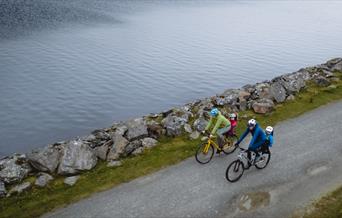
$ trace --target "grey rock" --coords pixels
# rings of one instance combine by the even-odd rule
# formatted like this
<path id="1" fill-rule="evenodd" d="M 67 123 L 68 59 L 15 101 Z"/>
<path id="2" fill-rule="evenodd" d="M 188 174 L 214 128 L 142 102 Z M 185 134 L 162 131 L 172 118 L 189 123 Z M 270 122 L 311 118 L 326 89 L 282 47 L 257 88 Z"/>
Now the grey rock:
<path id="1" fill-rule="evenodd" d="M 200 135 L 201 134 L 197 131 L 195 131 L 193 132 L 189 135 L 189 138 L 192 140 L 198 139 Z"/>
<path id="2" fill-rule="evenodd" d="M 272 96 L 270 92 L 270 84 L 266 83 L 258 83 L 255 85 L 255 89 L 251 96 L 253 100 L 254 99 L 260 99 L 264 98 L 268 99 L 272 99 Z"/>
<path id="3" fill-rule="evenodd" d="M 52 179 L 53 181 L 53 177 L 50 175 L 46 173 L 40 173 L 37 175 L 38 177 L 35 182 L 35 185 L 41 187 L 45 187 Z"/>
<path id="4" fill-rule="evenodd" d="M 342 58 L 336 58 L 332 59 L 326 62 L 327 63 L 323 64 L 329 68 L 333 68 L 337 63 L 342 62 Z"/>
<path id="5" fill-rule="evenodd" d="M 142 146 L 145 148 L 151 148 L 157 145 L 158 141 L 152 138 L 144 138 L 142 141 Z"/>
<path id="6" fill-rule="evenodd" d="M 108 161 L 107 167 L 117 167 L 122 166 L 122 162 L 120 161 L 110 161 L 109 163 Z"/>
<path id="7" fill-rule="evenodd" d="M 192 133 L 193 132 L 191 126 L 189 124 L 185 124 L 184 126 L 184 130 L 188 133 Z"/>
<path id="8" fill-rule="evenodd" d="M 195 120 L 193 125 L 194 129 L 200 132 L 203 132 L 201 131 L 205 130 L 206 127 L 208 123 L 208 121 L 203 118 L 198 118 L 200 119 Z"/>
<path id="9" fill-rule="evenodd" d="M 339 62 L 334 65 L 334 67 L 332 67 L 331 71 L 332 69 L 332 71 L 337 70 L 338 71 L 342 71 L 342 60 L 339 61 Z"/>
<path id="10" fill-rule="evenodd" d="M 17 185 L 10 190 L 7 195 L 7 197 L 8 197 L 16 193 L 19 194 L 23 192 L 24 191 L 29 190 L 27 189 L 31 188 L 31 183 L 29 182 L 24 182 L 24 183 Z"/>
<path id="11" fill-rule="evenodd" d="M 28 165 L 23 163 L 19 164 L 20 162 L 16 156 L 12 156 L 14 157 L 7 158 L 0 160 L 0 180 L 8 184 L 12 184 L 13 183 L 18 182 L 25 178 L 31 170 Z"/>
<path id="12" fill-rule="evenodd" d="M 64 179 L 64 184 L 69 185 L 67 186 L 72 186 L 76 184 L 76 183 L 80 177 L 81 176 L 70 176 L 72 177 L 68 177 Z"/>
<path id="13" fill-rule="evenodd" d="M 147 126 L 143 118 L 139 118 L 137 119 L 131 120 L 126 122 L 126 125 L 128 129 L 126 135 L 125 135 L 128 140 L 131 141 L 142 138 L 148 136 Z"/>
<path id="14" fill-rule="evenodd" d="M 327 87 L 327 88 L 332 90 L 337 88 L 337 86 L 335 85 L 331 85 Z"/>
<path id="15" fill-rule="evenodd" d="M 148 134 L 149 136 L 157 139 L 161 136 L 165 134 L 166 131 L 165 130 L 160 124 L 154 121 L 153 122 L 149 122 L 147 125 L 148 129 Z"/>
<path id="16" fill-rule="evenodd" d="M 60 157 L 61 155 L 58 147 L 57 146 L 49 145 L 37 151 L 34 151 L 28 154 L 27 157 L 29 162 L 32 166 L 34 168 L 39 171 L 46 172 L 54 173 L 57 168 L 59 164 Z"/>
<path id="17" fill-rule="evenodd" d="M 92 133 L 95 137 L 98 140 L 102 141 L 106 141 L 110 140 L 110 134 L 105 131 L 107 130 L 101 129 L 96 129 L 98 130 L 94 130 Z"/>
<path id="18" fill-rule="evenodd" d="M 5 197 L 7 193 L 7 191 L 5 185 L 3 181 L 0 181 L 0 198 L 3 197 Z"/>
<path id="19" fill-rule="evenodd" d="M 167 135 L 170 136 L 178 136 L 182 134 L 182 128 L 185 124 L 187 121 L 187 119 L 185 118 L 169 115 L 169 116 L 163 119 L 162 122 L 162 123 L 166 130 Z"/>
<path id="20" fill-rule="evenodd" d="M 323 70 L 324 77 L 329 78 L 334 77 L 334 73 L 331 72 L 326 70 Z"/>
<path id="21" fill-rule="evenodd" d="M 133 151 L 142 146 L 142 140 L 138 139 L 140 140 L 136 140 L 131 142 L 125 147 L 124 151 L 124 155 L 126 156 L 132 153 Z"/>
<path id="22" fill-rule="evenodd" d="M 270 91 L 271 96 L 276 100 L 276 102 L 280 103 L 285 101 L 286 97 L 286 91 L 282 84 L 279 82 L 275 82 L 271 84 Z"/>
<path id="23" fill-rule="evenodd" d="M 125 135 L 128 130 L 128 127 L 124 125 L 117 127 L 115 131 L 115 133 L 123 136 L 124 135 Z"/>
<path id="24" fill-rule="evenodd" d="M 272 100 L 268 99 L 260 99 L 256 101 L 252 104 L 252 106 L 253 110 L 257 113 L 264 114 L 269 112 L 273 110 L 274 106 L 274 104 Z"/>
<path id="25" fill-rule="evenodd" d="M 323 87 L 326 87 L 332 84 L 331 83 L 329 80 L 322 76 L 320 76 L 316 78 L 315 81 L 316 84 Z"/>
<path id="26" fill-rule="evenodd" d="M 110 147 L 113 143 L 113 141 L 111 140 L 103 144 L 102 145 L 95 148 L 94 147 L 94 152 L 97 157 L 102 160 L 106 160 L 108 151 L 109 149 L 109 145 Z"/>
<path id="27" fill-rule="evenodd" d="M 237 102 L 239 97 L 240 91 L 241 90 L 233 89 L 229 89 L 220 95 L 216 97 L 214 97 L 214 101 L 216 105 L 220 106 L 227 105 L 235 105 Z"/>
<path id="28" fill-rule="evenodd" d="M 289 95 L 286 100 L 288 101 L 292 101 L 295 100 L 295 96 L 293 95 Z"/>
<path id="29" fill-rule="evenodd" d="M 110 148 L 107 156 L 107 160 L 115 160 L 119 158 L 119 157 L 124 155 L 125 149 L 129 142 L 127 139 L 122 136 L 118 134 L 114 134 L 113 139 L 114 143 L 113 144 Z"/>
<path id="30" fill-rule="evenodd" d="M 297 72 L 290 74 L 285 75 L 278 78 L 277 80 L 282 84 L 286 91 L 287 95 L 294 94 L 298 92 L 303 88 L 305 87 L 305 81 L 311 78 L 308 72 L 304 71 L 302 72 Z"/>
<path id="31" fill-rule="evenodd" d="M 74 140 L 64 145 L 61 158 L 60 159 L 60 164 L 58 168 L 58 174 L 63 175 L 70 175 L 79 173 L 80 171 L 89 170 L 96 166 L 97 162 L 97 158 L 93 150 L 86 144 L 79 140 Z"/>
<path id="32" fill-rule="evenodd" d="M 143 153 L 144 149 L 143 147 L 140 147 L 136 149 L 132 152 L 132 155 L 138 155 L 142 153 Z"/>

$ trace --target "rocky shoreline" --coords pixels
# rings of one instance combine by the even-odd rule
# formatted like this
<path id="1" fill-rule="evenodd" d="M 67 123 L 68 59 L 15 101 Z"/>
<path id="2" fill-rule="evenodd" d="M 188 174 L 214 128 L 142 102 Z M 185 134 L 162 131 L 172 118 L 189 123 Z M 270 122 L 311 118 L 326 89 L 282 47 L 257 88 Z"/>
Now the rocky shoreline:
<path id="1" fill-rule="evenodd" d="M 229 89 L 218 95 L 192 102 L 180 107 L 171 109 L 157 114 L 152 114 L 139 118 L 113 124 L 110 128 L 99 129 L 86 136 L 69 141 L 58 142 L 25 154 L 15 154 L 11 156 L 5 157 L 0 160 L 0 197 L 10 196 L 14 193 L 20 193 L 34 185 L 43 187 L 53 180 L 53 176 L 65 176 L 65 185 L 72 185 L 76 183 L 80 172 L 90 170 L 96 166 L 99 160 L 108 161 L 108 167 L 120 166 L 120 159 L 133 155 L 138 155 L 146 149 L 156 146 L 161 136 L 173 137 L 186 134 L 192 139 L 197 139 L 207 123 L 207 112 L 216 105 L 225 115 L 233 111 L 237 112 L 251 109 L 258 113 L 268 113 L 272 111 L 276 104 L 295 99 L 298 92 L 306 87 L 308 81 L 312 81 L 320 86 L 335 88 L 332 82 L 338 80 L 334 75 L 334 71 L 342 71 L 342 58 L 335 58 L 323 64 L 312 67 L 303 68 L 298 71 L 280 76 L 273 79 L 252 85 L 246 85 L 239 89 Z M 28 176 L 36 177 L 35 183 L 26 182 L 20 183 Z M 5 187 L 13 187 L 8 191 Z"/>

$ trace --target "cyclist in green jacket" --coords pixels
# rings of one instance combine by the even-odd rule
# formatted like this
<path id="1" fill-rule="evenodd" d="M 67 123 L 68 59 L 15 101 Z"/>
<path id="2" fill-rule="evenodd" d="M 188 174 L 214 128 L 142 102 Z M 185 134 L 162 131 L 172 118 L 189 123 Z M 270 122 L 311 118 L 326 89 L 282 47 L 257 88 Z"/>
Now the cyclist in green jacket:
<path id="1" fill-rule="evenodd" d="M 210 137 L 212 137 L 216 132 L 218 136 L 218 145 L 222 148 L 224 144 L 224 134 L 228 132 L 231 128 L 231 124 L 229 120 L 222 115 L 220 111 L 216 108 L 213 108 L 210 113 L 210 120 L 208 124 L 203 132 L 208 131 L 214 122 L 215 124 L 215 125 L 211 132 Z"/>

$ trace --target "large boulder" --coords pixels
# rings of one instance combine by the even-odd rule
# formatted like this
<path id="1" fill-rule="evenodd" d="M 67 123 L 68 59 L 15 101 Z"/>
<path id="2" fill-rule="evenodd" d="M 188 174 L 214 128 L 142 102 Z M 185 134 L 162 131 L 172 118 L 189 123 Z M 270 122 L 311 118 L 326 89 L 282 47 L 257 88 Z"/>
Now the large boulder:
<path id="1" fill-rule="evenodd" d="M 285 88 L 287 96 L 288 95 L 297 93 L 306 86 L 305 82 L 309 79 L 311 78 L 311 77 L 309 72 L 305 70 L 302 70 L 297 72 L 278 77 L 272 80 L 274 82 L 280 82 L 283 87 Z"/>
<path id="2" fill-rule="evenodd" d="M 226 91 L 220 95 L 216 97 L 214 97 L 214 101 L 216 105 L 220 106 L 227 105 L 236 105 L 238 101 L 240 90 L 234 89 L 233 89 L 226 90 Z"/>
<path id="3" fill-rule="evenodd" d="M 85 143 L 79 140 L 73 140 L 63 146 L 62 156 L 61 156 L 60 160 L 60 164 L 58 168 L 58 174 L 63 175 L 70 175 L 79 173 L 80 171 L 89 170 L 96 166 L 97 162 L 97 158 L 93 150 Z"/>
<path id="4" fill-rule="evenodd" d="M 263 114 L 267 113 L 273 110 L 274 108 L 274 104 L 272 100 L 268 99 L 260 99 L 258 100 L 253 102 L 252 107 L 254 111 L 254 112 L 258 113 Z"/>
<path id="5" fill-rule="evenodd" d="M 138 139 L 140 140 L 136 140 L 131 142 L 125 147 L 124 151 L 124 155 L 126 156 L 130 155 L 133 151 L 142 146 L 142 140 Z"/>
<path id="6" fill-rule="evenodd" d="M 39 173 L 37 176 L 37 178 L 35 182 L 35 185 L 41 187 L 45 187 L 52 179 L 53 181 L 53 177 L 50 175 L 46 173 Z"/>
<path id="7" fill-rule="evenodd" d="M 109 149 L 109 145 L 110 147 L 113 143 L 112 139 L 111 141 L 110 139 L 109 141 L 105 143 L 100 146 L 94 148 L 94 152 L 97 157 L 102 160 L 106 160 L 108 151 Z"/>
<path id="8" fill-rule="evenodd" d="M 198 118 L 200 119 L 195 120 L 193 124 L 194 129 L 200 132 L 203 132 L 201 131 L 205 130 L 206 126 L 207 126 L 208 122 L 207 120 L 203 118 Z"/>
<path id="9" fill-rule="evenodd" d="M 148 134 L 147 126 L 143 118 L 138 118 L 126 122 L 125 124 L 126 124 L 128 130 L 127 131 L 125 137 L 130 141 L 143 138 L 149 135 Z"/>
<path id="10" fill-rule="evenodd" d="M 119 158 L 119 157 L 124 155 L 125 151 L 125 147 L 129 144 L 129 141 L 125 138 L 122 136 L 118 134 L 114 134 L 112 137 L 113 142 L 114 142 L 112 146 L 110 148 L 107 156 L 107 160 L 115 160 Z"/>
<path id="11" fill-rule="evenodd" d="M 276 102 L 280 103 L 285 101 L 286 97 L 286 91 L 282 84 L 278 81 L 279 82 L 275 82 L 271 84 L 270 91 L 271 96 L 274 98 Z"/>
<path id="12" fill-rule="evenodd" d="M 28 154 L 27 155 L 28 160 L 32 167 L 39 171 L 46 172 L 54 173 L 57 168 L 58 167 L 61 154 L 59 148 L 56 146 L 52 145 L 48 145 L 48 146 L 41 149 L 37 151 L 34 151 Z"/>
<path id="13" fill-rule="evenodd" d="M 187 119 L 182 117 L 172 116 L 170 113 L 170 115 L 163 119 L 162 122 L 163 125 L 166 130 L 166 134 L 169 136 L 178 136 L 182 134 L 183 127 L 184 125 L 187 121 Z"/>
<path id="14" fill-rule="evenodd" d="M 31 170 L 30 166 L 26 163 L 19 159 L 21 158 L 17 156 L 12 156 L 14 157 L 11 157 L 0 160 L 0 180 L 8 184 L 12 184 L 13 183 L 18 182 L 25 178 Z"/>
<path id="15" fill-rule="evenodd" d="M 3 197 L 5 197 L 7 193 L 6 186 L 5 188 L 5 183 L 4 182 L 0 180 L 0 198 Z"/>
<path id="16" fill-rule="evenodd" d="M 158 139 L 158 138 L 166 133 L 165 129 L 160 124 L 155 121 L 151 121 L 147 123 L 148 131 L 148 135 L 151 137 Z"/>
<path id="17" fill-rule="evenodd" d="M 265 82 L 266 83 L 259 83 L 255 85 L 255 89 L 253 93 L 252 94 L 252 98 L 255 99 L 264 99 L 262 98 L 268 99 L 272 99 L 272 96 L 270 92 L 270 84 Z"/>

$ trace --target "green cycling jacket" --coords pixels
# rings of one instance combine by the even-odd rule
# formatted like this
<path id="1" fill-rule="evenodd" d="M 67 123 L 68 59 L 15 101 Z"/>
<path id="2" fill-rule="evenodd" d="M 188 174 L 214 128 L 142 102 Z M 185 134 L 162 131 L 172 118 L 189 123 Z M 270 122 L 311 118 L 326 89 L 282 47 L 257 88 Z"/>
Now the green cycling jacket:
<path id="1" fill-rule="evenodd" d="M 211 117 L 209 122 L 205 129 L 207 131 L 215 121 L 216 123 L 212 131 L 211 132 L 212 135 L 214 135 L 218 129 L 219 128 L 229 127 L 229 130 L 231 125 L 230 121 L 219 112 L 217 116 L 215 117 Z"/>

